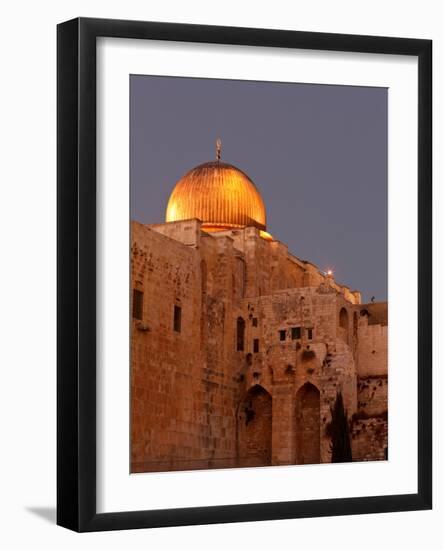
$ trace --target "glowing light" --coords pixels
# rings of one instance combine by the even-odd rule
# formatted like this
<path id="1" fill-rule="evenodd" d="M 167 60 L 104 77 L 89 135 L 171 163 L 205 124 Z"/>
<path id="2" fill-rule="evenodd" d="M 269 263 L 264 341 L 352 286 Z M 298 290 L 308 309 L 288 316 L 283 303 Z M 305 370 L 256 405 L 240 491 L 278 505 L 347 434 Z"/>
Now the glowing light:
<path id="1" fill-rule="evenodd" d="M 260 230 L 260 237 L 264 239 L 264 240 L 273 241 L 273 238 L 271 234 L 265 231 Z"/>
<path id="2" fill-rule="evenodd" d="M 332 276 L 333 275 L 333 271 L 330 269 L 329 268 L 326 272 L 326 273 L 328 276 Z"/>

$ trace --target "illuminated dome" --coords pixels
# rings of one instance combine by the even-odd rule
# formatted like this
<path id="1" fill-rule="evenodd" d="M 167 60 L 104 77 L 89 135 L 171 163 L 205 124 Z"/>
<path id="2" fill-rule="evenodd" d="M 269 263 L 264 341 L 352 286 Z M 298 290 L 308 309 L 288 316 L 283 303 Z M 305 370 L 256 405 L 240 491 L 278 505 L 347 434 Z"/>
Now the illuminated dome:
<path id="1" fill-rule="evenodd" d="M 170 222 L 196 218 L 202 220 L 202 228 L 206 231 L 219 231 L 250 226 L 254 226 L 258 228 L 264 233 L 266 229 L 266 215 L 264 203 L 260 194 L 252 180 L 242 171 L 234 166 L 220 161 L 221 142 L 217 140 L 217 160 L 199 165 L 188 172 L 178 181 L 169 199 L 166 211 L 166 222 Z"/>

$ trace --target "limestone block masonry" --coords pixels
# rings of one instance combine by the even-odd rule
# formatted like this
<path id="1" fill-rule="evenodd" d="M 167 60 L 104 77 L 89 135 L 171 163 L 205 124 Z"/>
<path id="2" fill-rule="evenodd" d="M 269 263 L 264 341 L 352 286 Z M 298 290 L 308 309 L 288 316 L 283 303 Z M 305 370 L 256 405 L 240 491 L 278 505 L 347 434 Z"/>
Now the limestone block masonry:
<path id="1" fill-rule="evenodd" d="M 338 284 L 312 264 L 291 254 L 283 243 L 262 236 L 259 227 L 248 227 L 210 233 L 203 230 L 198 219 L 148 225 L 132 222 L 131 231 L 131 472 L 162 471 L 331 462 L 330 433 L 331 410 L 338 391 L 342 393 L 349 421 L 353 460 L 383 460 L 387 458 L 388 433 L 387 303 L 361 304 L 360 293 Z"/>

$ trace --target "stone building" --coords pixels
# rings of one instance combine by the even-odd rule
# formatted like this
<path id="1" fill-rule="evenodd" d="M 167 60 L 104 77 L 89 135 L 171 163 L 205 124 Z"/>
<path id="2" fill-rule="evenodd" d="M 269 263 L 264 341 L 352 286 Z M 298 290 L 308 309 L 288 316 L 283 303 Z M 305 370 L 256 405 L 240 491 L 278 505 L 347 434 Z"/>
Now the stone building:
<path id="1" fill-rule="evenodd" d="M 132 292 L 131 361 L 131 472 L 161 471 L 331 462 L 330 414 L 339 390 L 342 394 L 349 421 L 352 456 L 354 461 L 386 459 L 387 451 L 387 302 L 362 304 L 360 293 L 337 283 L 331 273 L 323 273 L 315 265 L 292 254 L 285 245 L 266 232 L 265 206 L 258 190 L 246 173 L 221 161 L 219 148 L 216 161 L 195 167 L 178 182 L 169 200 L 165 223 L 146 225 L 132 221 L 131 236 Z"/>

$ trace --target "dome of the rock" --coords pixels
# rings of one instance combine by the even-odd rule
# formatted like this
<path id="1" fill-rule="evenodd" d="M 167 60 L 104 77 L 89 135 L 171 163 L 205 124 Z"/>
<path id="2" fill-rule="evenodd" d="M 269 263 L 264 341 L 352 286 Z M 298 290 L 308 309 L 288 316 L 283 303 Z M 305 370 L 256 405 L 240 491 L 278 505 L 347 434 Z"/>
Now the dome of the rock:
<path id="1" fill-rule="evenodd" d="M 171 222 L 195 218 L 202 220 L 202 228 L 206 231 L 219 231 L 250 226 L 258 227 L 261 231 L 266 231 L 266 214 L 263 200 L 253 181 L 241 170 L 233 165 L 222 162 L 218 160 L 202 164 L 194 168 L 184 175 L 177 183 L 170 196 L 166 211 L 166 222 Z"/>

